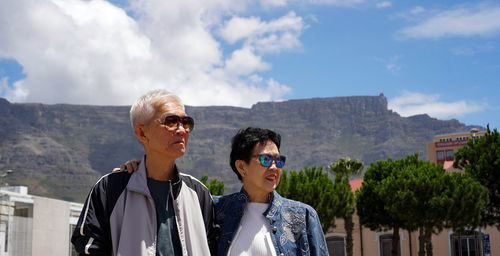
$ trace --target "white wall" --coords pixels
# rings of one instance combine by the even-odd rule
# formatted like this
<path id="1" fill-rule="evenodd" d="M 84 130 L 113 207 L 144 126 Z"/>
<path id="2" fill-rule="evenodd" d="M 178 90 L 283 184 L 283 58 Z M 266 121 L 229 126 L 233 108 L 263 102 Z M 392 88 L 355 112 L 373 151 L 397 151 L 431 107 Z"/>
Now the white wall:
<path id="1" fill-rule="evenodd" d="M 67 256 L 69 251 L 69 235 L 70 229 L 69 225 L 70 207 L 70 203 L 65 201 L 58 200 L 40 197 L 34 197 L 33 222 L 33 240 L 32 255 Z"/>

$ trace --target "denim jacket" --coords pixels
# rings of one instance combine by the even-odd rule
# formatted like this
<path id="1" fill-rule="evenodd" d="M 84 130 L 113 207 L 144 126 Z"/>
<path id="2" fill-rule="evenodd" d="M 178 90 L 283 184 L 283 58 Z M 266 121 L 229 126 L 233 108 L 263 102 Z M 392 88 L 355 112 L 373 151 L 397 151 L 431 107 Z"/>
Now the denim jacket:
<path id="1" fill-rule="evenodd" d="M 306 204 L 281 197 L 275 190 L 269 207 L 263 214 L 269 221 L 271 229 L 271 236 L 277 255 L 328 255 L 328 251 L 324 236 L 318 216 L 315 210 L 310 206 Z M 249 201 L 249 197 L 242 187 L 241 192 L 219 197 L 214 199 L 216 214 L 216 221 L 220 228 L 220 235 L 218 243 L 218 255 L 228 255 L 229 249 L 239 227 L 244 211 L 244 206 Z"/>

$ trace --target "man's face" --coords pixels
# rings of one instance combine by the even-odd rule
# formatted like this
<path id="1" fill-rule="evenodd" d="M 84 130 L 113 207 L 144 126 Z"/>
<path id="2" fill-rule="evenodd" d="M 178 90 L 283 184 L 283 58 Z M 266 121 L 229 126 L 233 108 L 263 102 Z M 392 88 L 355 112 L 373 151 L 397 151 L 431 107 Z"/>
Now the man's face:
<path id="1" fill-rule="evenodd" d="M 143 125 L 144 137 L 142 141 L 148 157 L 157 157 L 171 159 L 175 159 L 184 155 L 186 150 L 189 136 L 189 132 L 181 125 L 174 129 L 168 127 L 161 123 L 161 121 L 165 116 L 176 115 L 183 118 L 186 115 L 180 104 L 172 98 L 165 98 L 167 99 L 157 102 L 154 106 L 156 113 L 146 125 Z"/>

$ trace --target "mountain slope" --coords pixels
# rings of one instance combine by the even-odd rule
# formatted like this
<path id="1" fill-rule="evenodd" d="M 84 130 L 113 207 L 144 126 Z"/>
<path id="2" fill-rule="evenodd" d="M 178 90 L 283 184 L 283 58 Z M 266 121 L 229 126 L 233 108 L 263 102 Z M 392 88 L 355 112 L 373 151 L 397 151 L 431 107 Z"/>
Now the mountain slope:
<path id="1" fill-rule="evenodd" d="M 281 152 L 287 156 L 287 168 L 297 170 L 304 166 L 316 165 L 324 166 L 341 157 L 348 156 L 362 160 L 367 165 L 371 162 L 388 158 L 400 158 L 416 152 L 425 159 L 425 144 L 437 134 L 468 131 L 471 127 L 461 124 L 456 120 L 444 121 L 421 115 L 405 118 L 387 109 L 387 99 L 382 95 L 307 99 L 278 102 L 260 102 L 250 108 L 226 107 L 196 107 L 186 106 L 186 112 L 195 118 L 196 126 L 190 137 L 187 153 L 176 162 L 183 171 L 197 177 L 206 174 L 210 177 L 223 180 L 226 184 L 227 191 L 237 191 L 240 185 L 228 164 L 231 137 L 241 128 L 252 126 L 264 127 L 278 131 L 282 136 Z M 142 157 L 143 149 L 133 135 L 128 116 L 129 107 L 65 105 L 13 104 L 0 98 L 0 170 L 15 170 L 4 180 L 12 184 L 24 184 L 29 186 L 30 193 L 69 200 L 83 201 L 90 188 L 100 176 L 129 159 Z"/>

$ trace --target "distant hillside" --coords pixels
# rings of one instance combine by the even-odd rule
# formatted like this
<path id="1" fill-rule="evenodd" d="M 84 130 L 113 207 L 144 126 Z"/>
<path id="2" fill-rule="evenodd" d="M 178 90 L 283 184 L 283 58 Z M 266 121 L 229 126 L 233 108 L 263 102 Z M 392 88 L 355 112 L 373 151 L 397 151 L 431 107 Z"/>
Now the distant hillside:
<path id="1" fill-rule="evenodd" d="M 460 123 L 456 120 L 444 121 L 421 115 L 405 118 L 387 109 L 387 99 L 382 95 L 307 99 L 278 102 L 260 102 L 248 109 L 236 107 L 186 107 L 186 112 L 195 118 L 196 126 L 190 137 L 187 154 L 177 161 L 183 171 L 199 178 L 204 174 L 224 181 L 228 191 L 236 191 L 240 185 L 228 164 L 230 139 L 240 127 L 255 126 L 277 130 L 283 136 L 282 153 L 287 155 L 287 169 L 297 169 L 313 165 L 324 166 L 341 157 L 348 156 L 362 160 L 367 165 L 371 162 L 388 158 L 399 158 L 415 152 L 425 159 L 425 143 L 431 140 L 435 134 L 469 131 L 471 127 Z M 5 180 L 11 184 L 24 184 L 29 186 L 30 193 L 69 200 L 83 201 L 91 187 L 100 176 L 129 159 L 142 157 L 144 151 L 133 135 L 128 116 L 129 107 L 26 104 L 14 104 L 0 98 L 0 170 L 15 170 Z"/>

